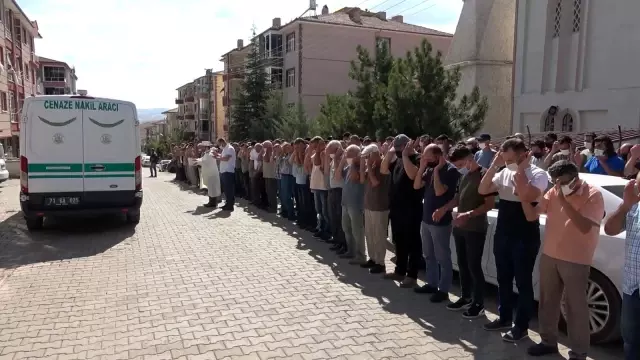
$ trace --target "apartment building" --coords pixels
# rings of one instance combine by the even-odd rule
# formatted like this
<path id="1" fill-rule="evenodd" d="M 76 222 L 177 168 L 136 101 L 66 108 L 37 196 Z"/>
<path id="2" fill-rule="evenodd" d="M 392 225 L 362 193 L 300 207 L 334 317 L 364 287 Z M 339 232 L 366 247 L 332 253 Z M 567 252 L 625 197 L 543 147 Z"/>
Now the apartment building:
<path id="1" fill-rule="evenodd" d="M 236 48 L 222 55 L 221 60 L 224 65 L 223 75 L 222 79 L 223 83 L 222 102 L 224 110 L 224 120 L 222 126 L 222 130 L 221 134 L 224 134 L 225 139 L 228 138 L 228 133 L 231 114 L 231 103 L 236 93 L 241 87 L 242 80 L 244 76 L 244 71 L 246 66 L 247 58 L 251 49 L 251 44 L 244 46 L 244 40 L 238 38 Z"/>
<path id="2" fill-rule="evenodd" d="M 13 156 L 19 156 L 19 132 L 20 128 L 19 115 L 25 97 L 38 94 L 38 84 L 36 75 L 39 64 L 38 58 L 35 54 L 34 38 L 41 38 L 38 28 L 37 22 L 33 21 L 24 13 L 15 0 L 0 0 L 0 52 L 0 140 L 6 150 L 10 149 Z"/>
<path id="3" fill-rule="evenodd" d="M 43 90 L 43 94 L 50 95 L 77 94 L 76 89 L 76 83 L 78 79 L 74 67 L 70 67 L 66 62 L 61 61 L 39 56 L 40 67 L 36 76 L 42 81 Z"/>
<path id="4" fill-rule="evenodd" d="M 183 127 L 188 136 L 196 138 L 202 141 L 214 141 L 218 135 L 217 127 L 220 111 L 224 112 L 222 104 L 222 94 L 223 86 L 221 73 L 207 69 L 204 76 L 198 78 L 178 88 L 178 97 L 174 102 L 178 105 L 178 109 L 176 117 L 179 123 L 179 126 Z"/>
<path id="5" fill-rule="evenodd" d="M 226 107 L 224 103 L 225 85 L 223 78 L 223 71 L 218 71 L 213 74 L 213 84 L 211 96 L 211 101 L 213 105 L 213 111 L 212 115 L 214 134 L 214 139 L 223 138 L 228 140 L 228 127 L 225 127 L 226 120 L 225 122 Z"/>
<path id="6" fill-rule="evenodd" d="M 165 116 L 166 130 L 167 134 L 171 134 L 180 129 L 180 122 L 177 118 L 178 112 L 178 108 L 174 108 L 161 113 Z"/>
<path id="7" fill-rule="evenodd" d="M 310 119 L 318 116 L 327 94 L 342 94 L 354 88 L 355 84 L 349 77 L 350 61 L 357 57 L 356 48 L 359 44 L 373 54 L 377 46 L 387 44 L 393 56 L 401 57 L 419 45 L 424 38 L 432 44 L 434 50 L 446 55 L 453 37 L 451 34 L 411 24 L 405 23 L 402 16 L 394 16 L 388 19 L 385 12 L 374 13 L 355 7 L 346 7 L 330 13 L 328 7 L 324 6 L 320 15 L 300 17 L 282 26 L 280 18 L 274 18 L 271 27 L 258 35 L 257 43 L 263 60 L 263 65 L 273 88 L 282 90 L 284 102 L 291 106 L 301 101 Z M 235 81 L 242 77 L 249 47 L 242 47 L 239 39 L 237 48 L 223 56 L 225 76 L 225 91 L 233 90 Z M 227 94 L 227 101 L 230 101 L 231 94 Z"/>

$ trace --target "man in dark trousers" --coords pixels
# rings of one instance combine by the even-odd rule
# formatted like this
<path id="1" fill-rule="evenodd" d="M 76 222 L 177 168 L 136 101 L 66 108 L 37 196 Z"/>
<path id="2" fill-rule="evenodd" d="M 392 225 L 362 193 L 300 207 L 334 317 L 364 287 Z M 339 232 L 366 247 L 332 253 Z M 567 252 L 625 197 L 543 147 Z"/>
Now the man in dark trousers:
<path id="1" fill-rule="evenodd" d="M 157 177 L 157 166 L 159 162 L 159 157 L 154 149 L 151 151 L 150 160 L 150 177 Z"/>

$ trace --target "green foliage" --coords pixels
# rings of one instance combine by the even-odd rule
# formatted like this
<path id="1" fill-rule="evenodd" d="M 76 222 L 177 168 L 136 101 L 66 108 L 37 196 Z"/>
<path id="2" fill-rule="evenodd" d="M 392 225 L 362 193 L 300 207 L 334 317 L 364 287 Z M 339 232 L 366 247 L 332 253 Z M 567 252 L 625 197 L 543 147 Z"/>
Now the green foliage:
<path id="1" fill-rule="evenodd" d="M 458 97 L 457 91 L 461 76 L 459 69 L 445 69 L 440 51 L 434 54 L 432 46 L 424 39 L 421 44 L 402 58 L 393 58 L 390 54 L 386 42 L 380 42 L 376 48 L 375 59 L 372 59 L 367 50 L 357 46 L 357 61 L 352 61 L 350 76 L 358 84 L 353 92 L 341 96 L 329 95 L 318 119 L 322 133 L 336 136 L 346 131 L 378 138 L 399 133 L 404 133 L 414 138 L 424 134 L 438 135 L 446 134 L 455 139 L 477 132 L 482 127 L 489 103 L 476 86 L 470 94 Z"/>
<path id="2" fill-rule="evenodd" d="M 267 75 L 263 67 L 261 55 L 259 49 L 259 44 L 254 26 L 249 55 L 247 57 L 243 80 L 238 91 L 233 97 L 231 104 L 231 120 L 229 132 L 230 141 L 240 141 L 248 139 L 252 139 L 260 141 L 271 137 L 275 130 L 276 126 L 271 118 L 267 117 L 267 105 L 270 94 L 270 90 Z"/>

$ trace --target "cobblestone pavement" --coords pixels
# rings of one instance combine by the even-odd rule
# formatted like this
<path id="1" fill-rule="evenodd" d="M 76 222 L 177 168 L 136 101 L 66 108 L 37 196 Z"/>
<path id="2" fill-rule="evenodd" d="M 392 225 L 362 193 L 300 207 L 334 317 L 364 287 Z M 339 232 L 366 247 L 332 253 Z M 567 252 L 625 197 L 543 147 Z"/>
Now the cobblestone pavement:
<path id="1" fill-rule="evenodd" d="M 135 230 L 122 224 L 120 219 L 67 221 L 50 224 L 45 232 L 29 235 L 17 207 L 18 181 L 12 180 L 0 186 L 0 359 L 270 359 L 457 359 L 524 359 L 527 342 L 516 345 L 501 342 L 499 335 L 481 330 L 483 320 L 467 321 L 420 296 L 337 259 L 324 245 L 270 215 L 252 213 L 241 205 L 229 216 L 217 210 L 209 212 L 198 206 L 206 199 L 169 182 L 170 174 L 162 174 L 156 179 L 146 179 L 142 221 Z M 594 347 L 591 357 L 597 360 L 621 359 L 619 345 L 609 348 Z"/>

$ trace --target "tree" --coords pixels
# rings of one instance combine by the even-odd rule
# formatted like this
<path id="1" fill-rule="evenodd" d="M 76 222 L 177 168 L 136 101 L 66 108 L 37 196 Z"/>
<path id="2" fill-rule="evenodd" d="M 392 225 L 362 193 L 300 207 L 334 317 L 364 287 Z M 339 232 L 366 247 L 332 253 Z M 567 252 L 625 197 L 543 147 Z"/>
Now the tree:
<path id="1" fill-rule="evenodd" d="M 275 127 L 273 121 L 266 116 L 267 110 L 267 103 L 270 96 L 270 90 L 268 82 L 267 74 L 264 69 L 258 38 L 254 26 L 252 33 L 252 38 L 244 72 L 244 78 L 241 83 L 238 92 L 234 97 L 232 101 L 232 119 L 229 132 L 231 141 L 238 141 L 245 140 L 249 138 L 256 140 L 263 140 L 271 136 Z"/>
<path id="2" fill-rule="evenodd" d="M 295 105 L 287 108 L 280 128 L 279 137 L 290 140 L 300 137 L 301 138 L 310 137 L 318 135 L 319 129 L 316 124 L 316 121 L 310 121 L 307 116 L 304 107 L 300 101 Z"/>
<path id="3" fill-rule="evenodd" d="M 482 127 L 488 108 L 488 102 L 486 97 L 481 96 L 479 89 L 475 87 L 470 94 L 457 94 L 461 75 L 458 68 L 446 69 L 442 61 L 442 54 L 438 52 L 434 54 L 432 46 L 424 39 L 421 44 L 402 58 L 392 58 L 385 42 L 380 42 L 376 48 L 376 57 L 373 61 L 365 49 L 357 47 L 358 61 L 352 62 L 350 75 L 358 84 L 352 93 L 342 96 L 328 96 L 318 119 L 324 131 L 348 131 L 362 135 L 374 136 L 378 138 L 392 134 L 403 133 L 414 138 L 426 133 L 433 135 L 446 134 L 455 139 L 477 132 Z"/>

